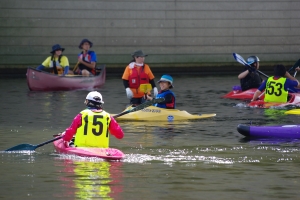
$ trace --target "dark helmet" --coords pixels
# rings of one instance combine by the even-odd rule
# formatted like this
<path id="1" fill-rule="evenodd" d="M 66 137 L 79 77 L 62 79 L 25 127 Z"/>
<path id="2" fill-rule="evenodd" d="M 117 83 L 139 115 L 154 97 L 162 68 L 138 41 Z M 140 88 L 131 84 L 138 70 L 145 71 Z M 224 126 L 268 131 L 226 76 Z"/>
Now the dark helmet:
<path id="1" fill-rule="evenodd" d="M 251 56 L 247 58 L 247 62 L 250 66 L 252 64 L 260 61 L 258 57 L 256 56 Z"/>
<path id="2" fill-rule="evenodd" d="M 284 65 L 276 65 L 274 68 L 274 76 L 277 76 L 284 77 L 286 73 L 286 67 L 285 69 Z"/>

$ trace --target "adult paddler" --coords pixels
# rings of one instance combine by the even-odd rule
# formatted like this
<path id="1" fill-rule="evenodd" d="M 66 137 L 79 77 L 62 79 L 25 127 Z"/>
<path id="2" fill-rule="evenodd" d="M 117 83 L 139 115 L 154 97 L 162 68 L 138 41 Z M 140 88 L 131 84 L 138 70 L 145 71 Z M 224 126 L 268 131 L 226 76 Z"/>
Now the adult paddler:
<path id="1" fill-rule="evenodd" d="M 141 84 L 148 84 L 150 83 L 153 89 L 153 93 L 154 97 L 155 98 L 158 93 L 157 87 L 156 87 L 154 79 L 155 78 L 149 66 L 150 65 L 144 64 L 145 60 L 146 54 L 144 54 L 142 50 L 137 50 L 132 54 L 132 58 L 133 58 L 125 70 L 122 77 L 124 86 L 126 90 L 127 98 L 130 99 L 130 103 L 134 105 L 138 105 L 141 104 L 144 100 L 143 96 L 144 98 L 145 93 L 139 89 L 139 88 Z"/>
<path id="2" fill-rule="evenodd" d="M 282 65 L 276 65 L 274 69 L 274 76 L 269 77 L 267 80 L 262 83 L 258 89 L 254 94 L 253 99 L 250 101 L 255 101 L 262 92 L 264 89 L 265 91 L 265 95 L 264 102 L 268 102 L 285 103 L 288 101 L 288 91 L 291 90 L 296 87 L 300 89 L 300 85 L 298 81 L 291 80 L 287 78 L 283 77 L 286 75 L 286 70 L 284 66 Z"/>

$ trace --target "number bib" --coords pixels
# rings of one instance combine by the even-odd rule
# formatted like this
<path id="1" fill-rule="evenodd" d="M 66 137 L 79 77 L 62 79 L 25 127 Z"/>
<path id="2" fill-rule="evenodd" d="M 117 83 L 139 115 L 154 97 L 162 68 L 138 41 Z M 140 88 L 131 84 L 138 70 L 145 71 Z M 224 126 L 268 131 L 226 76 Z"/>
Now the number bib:
<path id="1" fill-rule="evenodd" d="M 95 147 L 108 148 L 109 146 L 109 135 L 108 128 L 111 120 L 110 115 L 106 112 L 105 111 L 99 112 L 93 112 L 92 110 L 86 109 L 81 112 L 82 116 L 82 124 L 77 130 L 75 138 L 75 146 L 80 147 Z"/>
<path id="2" fill-rule="evenodd" d="M 286 103 L 287 101 L 288 93 L 289 92 L 285 90 L 284 85 L 286 81 L 286 78 L 282 77 L 276 80 L 275 81 L 273 76 L 267 79 L 266 87 L 265 92 L 265 96 L 264 101 L 267 102 L 273 102 Z"/>

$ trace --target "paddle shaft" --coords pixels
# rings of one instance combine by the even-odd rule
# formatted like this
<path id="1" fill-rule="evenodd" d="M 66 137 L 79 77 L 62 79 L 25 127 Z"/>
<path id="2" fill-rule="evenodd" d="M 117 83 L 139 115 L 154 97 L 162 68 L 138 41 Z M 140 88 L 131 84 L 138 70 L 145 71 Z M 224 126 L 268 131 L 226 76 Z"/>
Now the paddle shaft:
<path id="1" fill-rule="evenodd" d="M 246 62 L 243 58 L 243 56 L 242 58 L 239 54 L 233 53 L 233 57 L 236 58 L 234 59 L 245 66 L 249 67 L 254 70 L 254 68 Z M 256 71 L 260 74 L 267 78 L 268 78 L 270 77 L 259 70 L 257 69 Z"/>
<path id="2" fill-rule="evenodd" d="M 61 136 L 57 137 L 45 142 L 37 145 L 35 146 L 36 148 L 40 147 L 49 143 L 51 143 L 57 140 L 62 138 L 64 136 Z"/>
<path id="3" fill-rule="evenodd" d="M 77 63 L 73 69 L 73 73 L 74 72 L 77 70 L 79 63 L 78 61 Z"/>
<path id="4" fill-rule="evenodd" d="M 296 68 L 300 66 L 300 59 L 297 61 L 296 62 L 288 71 L 288 72 L 292 72 L 291 71 L 296 69 Z M 297 71 L 294 72 L 297 73 Z M 295 75 L 294 76 L 295 78 Z"/>

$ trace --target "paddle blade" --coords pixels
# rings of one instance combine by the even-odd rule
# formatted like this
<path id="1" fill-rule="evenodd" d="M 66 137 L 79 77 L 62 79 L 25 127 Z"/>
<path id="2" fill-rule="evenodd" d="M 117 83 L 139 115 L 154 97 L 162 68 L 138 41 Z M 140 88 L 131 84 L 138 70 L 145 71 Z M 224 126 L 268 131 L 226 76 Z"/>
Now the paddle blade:
<path id="1" fill-rule="evenodd" d="M 243 57 L 236 53 L 233 53 L 233 56 L 235 60 L 242 64 L 246 66 L 250 66 L 243 58 Z"/>
<path id="2" fill-rule="evenodd" d="M 145 93 L 147 93 L 151 91 L 152 89 L 152 88 L 151 84 L 140 84 L 139 90 Z"/>
<path id="3" fill-rule="evenodd" d="M 49 143 L 50 143 L 59 139 L 63 137 L 64 136 L 60 136 L 58 137 L 57 137 L 48 141 L 42 143 L 37 145 L 25 144 L 21 144 L 13 147 L 6 150 L 4 151 L 33 151 L 37 148 Z"/>
<path id="4" fill-rule="evenodd" d="M 35 145 L 27 144 L 20 144 L 18 145 L 5 150 L 6 151 L 33 151 L 37 148 L 36 147 Z"/>

